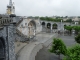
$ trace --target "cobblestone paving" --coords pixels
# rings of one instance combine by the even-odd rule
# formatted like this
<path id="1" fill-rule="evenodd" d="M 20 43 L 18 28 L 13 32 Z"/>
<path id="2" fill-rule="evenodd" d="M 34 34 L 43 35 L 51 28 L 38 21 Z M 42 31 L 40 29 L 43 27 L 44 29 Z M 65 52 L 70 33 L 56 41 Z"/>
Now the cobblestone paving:
<path id="1" fill-rule="evenodd" d="M 35 56 L 35 60 L 59 60 L 58 55 L 56 55 L 52 53 L 51 54 L 48 50 L 48 48 L 44 48 L 42 49 L 38 52 L 36 58 Z M 57 38 L 61 38 L 63 40 L 67 47 L 73 45 L 75 45 L 76 41 L 75 43 L 74 36 L 60 36 Z M 63 57 L 62 55 L 61 57 Z"/>

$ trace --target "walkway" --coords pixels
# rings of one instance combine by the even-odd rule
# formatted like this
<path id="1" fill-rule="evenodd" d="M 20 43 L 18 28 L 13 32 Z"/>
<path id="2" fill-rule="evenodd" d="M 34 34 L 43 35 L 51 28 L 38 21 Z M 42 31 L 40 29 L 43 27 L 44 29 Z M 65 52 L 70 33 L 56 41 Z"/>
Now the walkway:
<path id="1" fill-rule="evenodd" d="M 32 42 L 31 42 L 24 47 L 19 53 L 17 57 L 17 60 L 31 60 L 35 60 L 35 55 L 36 57 L 37 52 L 39 52 L 39 50 L 43 48 L 43 45 L 46 46 L 51 43 L 53 36 L 56 37 L 56 34 L 51 34 L 53 33 L 49 34 L 51 33 L 47 34 L 49 33 L 41 33 L 43 34 L 38 34 L 36 37 L 36 41 Z M 47 44 L 46 45 L 46 43 L 47 43 Z M 33 58 L 34 59 L 32 59 L 32 58 Z"/>
<path id="2" fill-rule="evenodd" d="M 50 53 L 48 50 L 48 48 L 45 48 L 41 49 L 38 53 L 36 57 L 36 60 L 59 60 L 58 55 L 53 54 L 55 53 Z M 70 46 L 75 45 L 76 41 L 75 43 L 74 36 L 61 36 L 58 38 L 61 38 L 64 42 L 66 45 L 66 46 Z M 61 55 L 61 57 L 62 57 L 62 56 Z"/>

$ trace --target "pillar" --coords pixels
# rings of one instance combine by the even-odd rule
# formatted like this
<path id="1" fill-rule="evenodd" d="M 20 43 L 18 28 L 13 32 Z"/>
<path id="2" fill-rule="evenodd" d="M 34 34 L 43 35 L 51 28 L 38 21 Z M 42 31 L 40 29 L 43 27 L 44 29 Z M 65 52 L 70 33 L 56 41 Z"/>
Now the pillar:
<path id="1" fill-rule="evenodd" d="M 47 32 L 47 23 L 45 21 L 45 32 Z"/>
<path id="2" fill-rule="evenodd" d="M 51 26 L 51 34 L 53 30 L 52 29 L 52 23 Z"/>

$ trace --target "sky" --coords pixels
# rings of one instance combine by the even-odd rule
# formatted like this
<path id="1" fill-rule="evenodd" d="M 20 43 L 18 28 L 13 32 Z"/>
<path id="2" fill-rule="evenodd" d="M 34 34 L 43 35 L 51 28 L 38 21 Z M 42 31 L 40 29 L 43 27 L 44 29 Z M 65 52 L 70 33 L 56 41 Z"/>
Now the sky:
<path id="1" fill-rule="evenodd" d="M 80 16 L 80 0 L 13 0 L 13 1 L 15 4 L 15 14 L 21 16 Z M 7 7 L 5 7 L 9 4 L 9 0 L 1 0 L 0 3 L 0 14 L 2 14 L 6 13 L 6 11 Z"/>

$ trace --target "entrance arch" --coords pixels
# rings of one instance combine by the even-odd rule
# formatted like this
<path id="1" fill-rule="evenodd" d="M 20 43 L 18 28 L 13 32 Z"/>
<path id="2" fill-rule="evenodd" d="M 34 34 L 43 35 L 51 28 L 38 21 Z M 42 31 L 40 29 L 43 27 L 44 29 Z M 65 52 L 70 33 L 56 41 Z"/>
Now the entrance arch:
<path id="1" fill-rule="evenodd" d="M 28 34 L 31 39 L 34 35 L 35 37 L 36 29 L 36 25 L 35 21 L 31 20 L 28 24 L 29 34 Z"/>
<path id="2" fill-rule="evenodd" d="M 5 55 L 6 57 L 5 53 L 6 55 L 5 48 L 5 42 L 3 38 L 1 36 L 0 39 L 0 60 L 5 60 Z"/>
<path id="3" fill-rule="evenodd" d="M 55 22 L 52 26 L 52 29 L 57 29 L 58 27 L 58 26 Z"/>

